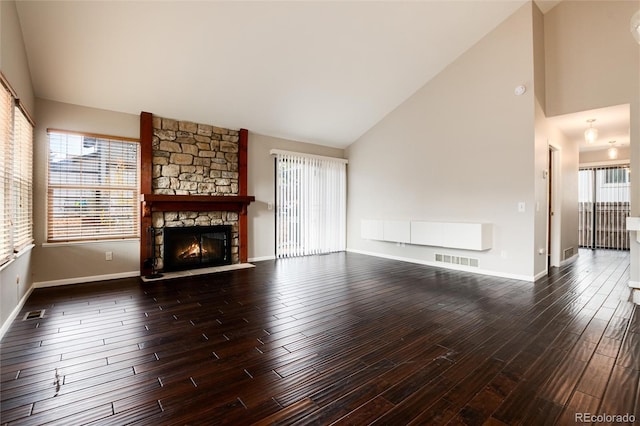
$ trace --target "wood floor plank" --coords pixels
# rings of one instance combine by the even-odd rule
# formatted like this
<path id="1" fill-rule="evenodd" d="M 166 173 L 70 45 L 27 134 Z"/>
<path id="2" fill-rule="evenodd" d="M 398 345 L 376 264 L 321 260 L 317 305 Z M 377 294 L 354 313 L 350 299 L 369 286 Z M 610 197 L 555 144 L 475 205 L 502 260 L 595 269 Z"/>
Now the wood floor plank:
<path id="1" fill-rule="evenodd" d="M 370 424 L 372 421 L 381 416 L 393 407 L 393 404 L 386 400 L 385 398 L 379 396 L 353 410 L 346 415 L 331 424 L 336 426 L 349 425 L 359 425 Z"/>
<path id="2" fill-rule="evenodd" d="M 616 365 L 611 372 L 611 377 L 602 400 L 598 413 L 617 414 L 621 415 L 630 413 L 635 414 L 636 420 L 640 419 L 637 405 L 636 404 L 636 397 L 640 384 L 640 371 Z"/>
<path id="3" fill-rule="evenodd" d="M 572 424 L 577 423 L 577 419 L 584 413 L 597 414 L 601 401 L 600 399 L 578 391 L 575 391 L 569 401 L 564 407 L 559 419 L 557 423 L 564 424 Z"/>
<path id="4" fill-rule="evenodd" d="M 34 290 L 0 343 L 0 424 L 176 424 L 489 424 L 574 424 L 576 413 L 616 413 L 638 411 L 640 360 L 640 322 L 636 306 L 628 301 L 629 252 L 580 250 L 580 257 L 533 283 L 448 270 L 349 253 L 259 262 L 251 269 L 147 283 L 135 278 Z M 46 308 L 44 318 L 22 322 L 24 312 Z"/>
<path id="5" fill-rule="evenodd" d="M 589 363 L 576 387 L 577 391 L 593 396 L 596 398 L 601 399 L 607 385 L 615 360 L 615 359 L 597 353 L 594 354 Z"/>

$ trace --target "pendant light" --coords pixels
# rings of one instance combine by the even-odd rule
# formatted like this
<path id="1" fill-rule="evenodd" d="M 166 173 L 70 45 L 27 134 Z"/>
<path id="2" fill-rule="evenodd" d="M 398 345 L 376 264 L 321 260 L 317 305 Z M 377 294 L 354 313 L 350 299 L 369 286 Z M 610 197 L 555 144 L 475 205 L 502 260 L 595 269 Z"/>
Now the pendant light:
<path id="1" fill-rule="evenodd" d="M 593 144 L 597 139 L 598 135 L 598 130 L 595 128 L 593 128 L 593 122 L 597 121 L 595 120 L 597 119 L 589 119 L 588 118 L 587 123 L 589 123 L 589 128 L 585 130 L 584 134 L 586 142 L 589 144 Z"/>
<path id="2" fill-rule="evenodd" d="M 607 152 L 608 152 L 608 158 L 612 160 L 617 159 L 618 153 L 618 152 L 617 148 L 613 145 L 617 142 L 615 141 L 609 141 L 610 147 Z"/>

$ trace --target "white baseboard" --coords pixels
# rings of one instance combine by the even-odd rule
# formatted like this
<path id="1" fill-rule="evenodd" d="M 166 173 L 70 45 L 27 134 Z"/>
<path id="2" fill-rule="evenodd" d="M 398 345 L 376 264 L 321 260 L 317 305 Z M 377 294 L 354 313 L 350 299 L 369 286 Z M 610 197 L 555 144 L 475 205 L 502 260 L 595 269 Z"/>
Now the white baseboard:
<path id="1" fill-rule="evenodd" d="M 543 277 L 548 275 L 549 272 L 548 269 L 544 268 L 546 269 L 544 270 L 539 273 L 535 275 L 533 281 L 537 281 L 538 279 L 543 278 Z"/>
<path id="2" fill-rule="evenodd" d="M 250 258 L 247 260 L 250 262 L 256 262 L 272 260 L 276 260 L 275 254 L 271 256 L 266 256 Z"/>
<path id="3" fill-rule="evenodd" d="M 444 264 L 440 262 L 430 261 L 420 259 L 408 258 L 371 252 L 348 248 L 346 251 L 349 252 L 383 258 L 430 266 L 446 269 L 461 271 L 503 278 L 533 282 L 537 279 L 533 276 L 505 273 L 460 265 L 450 264 Z M 544 271 L 541 276 L 545 275 L 547 271 Z"/>
<path id="4" fill-rule="evenodd" d="M 139 277 L 141 272 L 137 271 L 129 271 L 131 272 L 126 272 L 111 274 L 98 275 L 64 279 L 47 281 L 35 282 L 33 284 L 33 288 L 42 288 L 59 286 L 73 284 L 78 284 L 90 282 L 111 280 L 124 278 Z"/>
<path id="5" fill-rule="evenodd" d="M 17 316 L 25 304 L 33 290 L 34 286 L 32 285 L 25 293 L 19 302 L 5 321 L 0 328 L 0 341 L 4 336 L 4 335 L 10 327 Z"/>

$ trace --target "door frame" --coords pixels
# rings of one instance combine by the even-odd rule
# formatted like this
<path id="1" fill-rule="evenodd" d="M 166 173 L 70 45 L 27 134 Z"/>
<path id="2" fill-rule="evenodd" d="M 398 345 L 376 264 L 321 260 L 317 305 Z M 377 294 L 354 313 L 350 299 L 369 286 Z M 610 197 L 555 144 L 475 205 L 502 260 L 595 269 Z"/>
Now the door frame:
<path id="1" fill-rule="evenodd" d="M 562 197 L 562 179 L 561 160 L 562 156 L 561 147 L 549 141 L 548 146 L 549 162 L 548 166 L 547 193 L 547 241 L 548 255 L 547 268 L 561 266 L 561 252 L 562 250 L 561 241 Z"/>

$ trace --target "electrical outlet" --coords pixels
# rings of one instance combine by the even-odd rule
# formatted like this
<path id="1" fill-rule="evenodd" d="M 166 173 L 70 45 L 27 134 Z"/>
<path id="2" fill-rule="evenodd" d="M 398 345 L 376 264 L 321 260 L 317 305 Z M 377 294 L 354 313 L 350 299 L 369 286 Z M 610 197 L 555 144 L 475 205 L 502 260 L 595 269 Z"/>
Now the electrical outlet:
<path id="1" fill-rule="evenodd" d="M 108 261 L 112 261 L 113 259 L 113 253 L 111 251 L 107 251 L 106 253 L 105 251 L 105 260 Z"/>
<path id="2" fill-rule="evenodd" d="M 273 208 L 273 204 L 272 202 L 268 202 L 267 205 L 268 210 L 271 211 Z"/>

